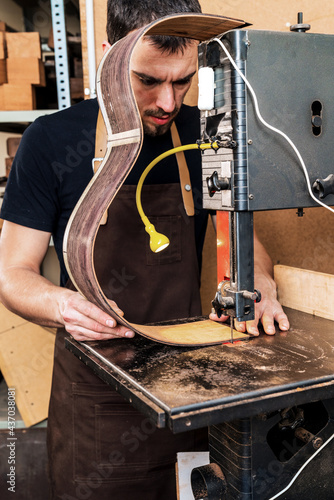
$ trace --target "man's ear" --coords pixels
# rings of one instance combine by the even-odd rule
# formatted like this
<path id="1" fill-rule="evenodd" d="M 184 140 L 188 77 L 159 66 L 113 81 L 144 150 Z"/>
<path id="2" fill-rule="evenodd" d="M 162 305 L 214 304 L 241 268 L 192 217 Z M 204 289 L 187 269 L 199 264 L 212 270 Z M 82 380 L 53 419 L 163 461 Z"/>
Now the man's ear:
<path id="1" fill-rule="evenodd" d="M 108 41 L 104 40 L 102 43 L 102 46 L 103 54 L 105 54 L 107 50 L 111 47 L 111 45 Z"/>

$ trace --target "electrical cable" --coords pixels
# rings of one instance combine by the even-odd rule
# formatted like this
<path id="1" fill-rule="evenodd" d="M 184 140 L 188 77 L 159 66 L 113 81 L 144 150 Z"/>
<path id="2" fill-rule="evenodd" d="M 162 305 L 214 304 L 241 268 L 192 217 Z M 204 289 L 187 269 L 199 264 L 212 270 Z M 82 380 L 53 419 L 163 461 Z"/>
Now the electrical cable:
<path id="1" fill-rule="evenodd" d="M 258 117 L 261 123 L 266 127 L 276 133 L 282 136 L 290 145 L 294 151 L 302 167 L 305 177 L 309 193 L 312 199 L 318 204 L 322 206 L 330 211 L 334 213 L 334 209 L 322 202 L 314 196 L 310 182 L 309 175 L 306 167 L 302 157 L 299 151 L 295 145 L 289 137 L 285 133 L 278 129 L 274 127 L 265 121 L 260 112 L 257 98 L 255 92 L 253 88 L 245 76 L 238 67 L 227 49 L 220 39 L 214 37 L 212 41 L 216 41 L 221 47 L 225 53 L 234 68 L 245 83 L 253 99 L 255 110 Z"/>
<path id="2" fill-rule="evenodd" d="M 288 490 L 292 485 L 300 474 L 308 464 L 312 461 L 314 457 L 324 449 L 329 443 L 331 441 L 334 439 L 334 433 L 311 457 L 307 460 L 295 475 L 287 486 L 282 490 L 269 499 L 270 500 L 274 500 L 276 499 Z"/>

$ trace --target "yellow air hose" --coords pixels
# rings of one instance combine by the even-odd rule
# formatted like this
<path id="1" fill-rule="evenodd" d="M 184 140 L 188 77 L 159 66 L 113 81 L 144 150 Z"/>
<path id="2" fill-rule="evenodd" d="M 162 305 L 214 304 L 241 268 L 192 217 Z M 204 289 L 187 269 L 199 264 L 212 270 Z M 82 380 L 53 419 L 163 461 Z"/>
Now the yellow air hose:
<path id="1" fill-rule="evenodd" d="M 218 145 L 215 141 L 210 143 L 196 144 L 191 144 L 177 147 L 169 150 L 156 157 L 144 170 L 138 182 L 136 193 L 136 201 L 137 209 L 147 232 L 150 236 L 150 247 L 153 252 L 157 253 L 165 249 L 170 244 L 168 237 L 162 234 L 157 232 L 154 226 L 148 219 L 143 210 L 141 200 L 141 193 L 143 184 L 148 174 L 154 166 L 165 158 L 173 154 L 183 151 L 195 149 L 201 150 L 210 149 L 218 149 Z"/>

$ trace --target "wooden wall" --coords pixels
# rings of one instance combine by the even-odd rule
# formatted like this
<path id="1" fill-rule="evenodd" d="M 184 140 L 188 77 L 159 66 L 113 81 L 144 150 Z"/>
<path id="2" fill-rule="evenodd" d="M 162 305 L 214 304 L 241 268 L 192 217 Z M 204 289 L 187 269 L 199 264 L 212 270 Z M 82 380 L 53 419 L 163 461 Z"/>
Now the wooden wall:
<path id="1" fill-rule="evenodd" d="M 255 226 L 259 236 L 274 262 L 297 267 L 334 274 L 334 214 L 320 207 L 305 210 L 304 218 L 298 218 L 294 210 L 255 213 Z M 251 29 L 263 29 L 283 31 L 289 31 L 289 25 L 297 23 L 297 12 L 304 12 L 304 22 L 311 25 L 311 32 L 334 34 L 334 3 L 330 0 L 317 1 L 309 0 L 202 0 L 201 3 L 203 12 L 228 16 L 242 19 L 252 24 Z M 210 301 L 214 294 L 216 286 L 215 240 L 213 229 L 209 227 L 205 248 L 203 276 L 202 282 L 205 312 L 209 311 Z M 101 44 L 105 37 L 106 0 L 94 0 L 96 35 L 96 60 L 100 60 L 102 55 Z M 188 102 L 195 104 L 196 84 L 192 90 Z M 83 22 L 83 39 L 85 29 Z"/>

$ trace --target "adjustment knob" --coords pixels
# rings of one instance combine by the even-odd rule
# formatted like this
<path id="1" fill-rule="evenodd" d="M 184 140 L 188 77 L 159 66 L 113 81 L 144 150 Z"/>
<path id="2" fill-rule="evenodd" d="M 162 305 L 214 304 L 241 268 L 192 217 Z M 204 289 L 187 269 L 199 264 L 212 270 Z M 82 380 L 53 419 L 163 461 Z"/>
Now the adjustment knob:
<path id="1" fill-rule="evenodd" d="M 227 177 L 221 178 L 218 177 L 218 175 L 217 171 L 214 171 L 212 175 L 206 179 L 208 190 L 209 196 L 211 197 L 218 191 L 230 189 L 230 181 Z"/>

